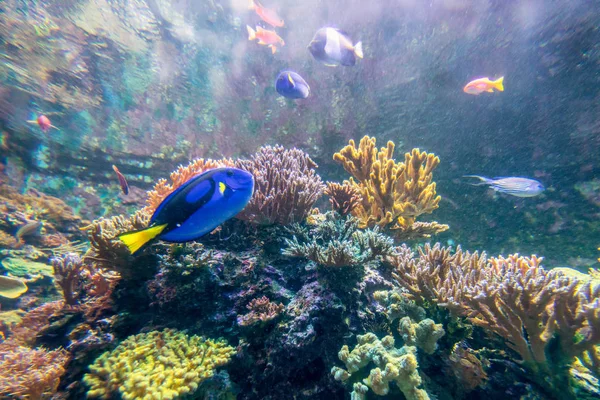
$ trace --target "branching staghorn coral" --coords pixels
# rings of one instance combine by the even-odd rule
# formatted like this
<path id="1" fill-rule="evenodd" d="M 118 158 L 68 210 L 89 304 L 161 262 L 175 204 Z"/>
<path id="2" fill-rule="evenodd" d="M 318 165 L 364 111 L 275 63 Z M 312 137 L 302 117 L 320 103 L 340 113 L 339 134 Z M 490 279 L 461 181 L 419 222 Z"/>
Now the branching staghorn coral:
<path id="1" fill-rule="evenodd" d="M 273 320 L 279 316 L 285 307 L 282 303 L 273 303 L 265 296 L 253 299 L 246 307 L 250 312 L 242 316 L 238 316 L 238 324 L 242 326 L 249 326 L 258 323 L 265 324 Z"/>
<path id="2" fill-rule="evenodd" d="M 368 377 L 363 380 L 364 384 L 370 388 L 378 395 L 383 396 L 389 393 L 389 384 L 394 381 L 408 400 L 424 400 L 429 399 L 427 392 L 419 387 L 422 382 L 418 370 L 418 365 L 416 357 L 416 348 L 412 346 L 404 346 L 399 349 L 394 347 L 395 343 L 393 336 L 387 336 L 380 340 L 372 333 L 357 336 L 358 345 L 351 351 L 345 344 L 338 354 L 339 358 L 346 365 L 346 370 L 334 366 L 331 371 L 337 381 L 347 381 L 355 373 L 372 363 L 376 366 L 371 370 Z M 365 396 L 366 389 L 361 385 L 354 384 L 354 389 L 356 393 L 352 393 L 353 398 L 360 395 Z"/>
<path id="3" fill-rule="evenodd" d="M 354 209 L 353 214 L 360 219 L 360 228 L 377 226 L 398 231 L 398 235 L 403 238 L 429 235 L 445 230 L 447 226 L 439 224 L 431 226 L 423 225 L 411 230 L 416 218 L 425 213 L 430 213 L 437 208 L 441 197 L 436 194 L 436 186 L 432 179 L 432 172 L 439 163 L 439 158 L 431 154 L 415 149 L 405 155 L 405 163 L 393 161 L 394 143 L 390 141 L 378 151 L 375 138 L 364 136 L 357 148 L 353 140 L 339 152 L 334 154 L 334 160 L 341 163 L 353 177 L 347 183 L 359 190 L 362 200 L 359 206 Z"/>
<path id="4" fill-rule="evenodd" d="M 336 182 L 327 182 L 327 186 L 324 191 L 324 194 L 327 195 L 334 211 L 343 216 L 345 216 L 352 212 L 355 208 L 359 206 L 361 202 L 361 195 L 359 189 L 355 186 L 353 186 L 348 183 L 340 184 Z"/>
<path id="5" fill-rule="evenodd" d="M 66 365 L 71 358 L 68 352 L 63 349 L 50 351 L 43 349 L 33 349 L 10 342 L 0 343 L 0 397 L 5 398 L 36 399 L 50 399 L 56 392 L 62 376 L 66 371 Z"/>
<path id="6" fill-rule="evenodd" d="M 224 159 L 216 160 L 199 158 L 191 162 L 186 166 L 179 166 L 178 169 L 170 174 L 171 183 L 168 183 L 166 179 L 161 179 L 157 182 L 152 190 L 148 192 L 147 206 L 142 211 L 151 215 L 162 201 L 172 192 L 193 177 L 208 170 L 221 167 L 234 167 L 234 161 L 230 159 Z"/>
<path id="7" fill-rule="evenodd" d="M 408 296 L 420 303 L 428 302 L 448 308 L 454 315 L 467 317 L 472 323 L 498 335 L 506 340 L 507 346 L 519 354 L 521 363 L 533 372 L 532 378 L 551 393 L 569 390 L 566 366 L 574 361 L 574 357 L 587 358 L 591 366 L 600 365 L 595 345 L 600 344 L 600 284 L 592 280 L 583 280 L 575 276 L 566 276 L 562 271 L 546 270 L 541 266 L 542 259 L 535 256 L 529 258 L 516 255 L 486 259 L 485 254 L 463 252 L 459 249 L 452 255 L 450 249 L 437 246 L 419 249 L 420 256 L 416 260 L 407 248 L 399 248 L 396 256 L 388 258 L 395 267 L 394 277 L 399 285 L 408 292 Z"/>
<path id="8" fill-rule="evenodd" d="M 298 149 L 285 149 L 281 146 L 264 146 L 249 160 L 243 160 L 237 161 L 236 166 L 253 174 L 255 181 L 254 194 L 250 202 L 237 217 L 258 224 L 267 225 L 275 224 L 286 225 L 303 221 L 316 201 L 321 195 L 325 187 L 315 170 L 317 166 L 306 153 Z"/>
<path id="9" fill-rule="evenodd" d="M 336 267 L 355 266 L 385 255 L 391 254 L 393 245 L 391 239 L 375 230 L 358 230 L 358 219 L 350 216 L 342 219 L 337 218 L 337 214 L 331 212 L 326 214 L 325 221 L 315 226 L 308 232 L 301 226 L 296 225 L 293 230 L 296 234 L 291 240 L 286 239 L 287 248 L 282 251 L 284 255 L 307 258 L 322 266 Z"/>
<path id="10" fill-rule="evenodd" d="M 202 382 L 213 376 L 215 369 L 227 363 L 235 352 L 234 348 L 221 341 L 215 341 L 196 336 L 188 336 L 184 333 L 175 330 L 165 329 L 131 336 L 125 340 L 115 349 L 100 356 L 90 367 L 90 372 L 84 376 L 84 382 L 89 386 L 88 397 L 93 398 L 109 399 L 118 394 L 124 399 L 135 399 L 152 398 L 171 399 L 194 392 Z"/>

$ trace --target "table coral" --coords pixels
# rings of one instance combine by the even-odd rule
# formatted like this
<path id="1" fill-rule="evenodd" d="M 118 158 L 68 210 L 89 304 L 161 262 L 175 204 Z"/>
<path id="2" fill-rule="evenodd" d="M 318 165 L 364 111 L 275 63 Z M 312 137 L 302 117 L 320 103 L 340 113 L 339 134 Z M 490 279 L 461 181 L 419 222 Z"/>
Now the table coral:
<path id="1" fill-rule="evenodd" d="M 36 262 L 25 258 L 9 257 L 1 260 L 1 266 L 10 274 L 14 276 L 33 278 L 40 276 L 49 277 L 54 277 L 54 272 L 52 266 L 44 263 Z"/>
<path id="2" fill-rule="evenodd" d="M 102 354 L 90 367 L 90 372 L 84 376 L 84 382 L 89 386 L 88 397 L 108 399 L 120 392 L 123 399 L 149 399 L 153 398 L 170 399 L 195 391 L 202 382 L 213 376 L 215 369 L 227 363 L 236 351 L 221 341 L 215 341 L 196 336 L 188 336 L 184 333 L 174 330 L 166 329 L 132 336 L 122 342 L 115 350 Z"/>
<path id="3" fill-rule="evenodd" d="M 14 299 L 19 297 L 28 290 L 27 285 L 22 280 L 14 278 L 4 276 L 0 275 L 0 297 L 4 297 Z"/>
<path id="4" fill-rule="evenodd" d="M 237 217 L 259 224 L 269 225 L 271 224 L 288 225 L 295 222 L 302 222 L 307 216 L 311 208 L 321 195 L 325 187 L 315 169 L 317 165 L 306 153 L 298 149 L 285 149 L 281 146 L 264 146 L 249 160 L 240 160 L 235 165 L 253 174 L 255 181 L 255 189 L 254 194 L 250 202 Z"/>
<path id="5" fill-rule="evenodd" d="M 377 226 L 397 231 L 403 238 L 407 238 L 410 231 L 412 237 L 425 236 L 445 230 L 448 227 L 440 224 L 433 225 L 430 232 L 424 224 L 417 229 L 410 230 L 417 217 L 426 213 L 430 213 L 437 208 L 441 197 L 436 194 L 436 185 L 432 178 L 432 171 L 438 166 L 440 159 L 434 155 L 415 149 L 405 155 L 404 163 L 393 160 L 394 143 L 390 141 L 378 151 L 376 147 L 376 139 L 366 136 L 360 141 L 358 149 L 353 140 L 339 152 L 334 154 L 334 160 L 340 163 L 353 177 L 346 183 L 358 189 L 362 198 L 360 205 L 354 209 L 353 214 L 359 218 L 361 228 Z"/>
<path id="6" fill-rule="evenodd" d="M 377 394 L 381 396 L 389 394 L 389 382 L 395 382 L 403 393 L 407 400 L 422 400 L 429 399 L 427 392 L 419 387 L 422 382 L 418 370 L 418 363 L 416 357 L 416 348 L 412 346 L 404 346 L 399 349 L 394 347 L 395 343 L 392 336 L 387 336 L 380 340 L 372 333 L 357 336 L 358 344 L 351 352 L 348 346 L 344 345 L 338 354 L 339 358 L 346 365 L 346 370 L 334 366 L 331 371 L 336 380 L 346 381 L 355 373 L 372 363 L 376 366 L 371 370 L 369 376 L 362 381 Z M 364 395 L 364 388 L 360 387 L 362 393 Z"/>

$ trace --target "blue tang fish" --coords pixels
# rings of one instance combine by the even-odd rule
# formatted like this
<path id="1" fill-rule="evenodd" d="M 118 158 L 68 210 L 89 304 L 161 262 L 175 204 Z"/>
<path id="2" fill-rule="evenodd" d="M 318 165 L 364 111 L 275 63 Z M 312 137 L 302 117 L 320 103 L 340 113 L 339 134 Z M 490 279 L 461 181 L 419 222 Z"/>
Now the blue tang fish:
<path id="1" fill-rule="evenodd" d="M 148 228 L 138 231 L 128 232 L 118 236 L 133 254 L 140 249 L 146 243 L 155 238 L 170 242 L 185 242 L 195 240 L 210 232 L 224 222 L 238 214 L 249 202 L 253 193 L 254 183 L 254 178 L 249 172 L 234 168 L 216 168 L 195 176 L 174 191 L 164 199 L 155 211 L 150 221 Z"/>
<path id="2" fill-rule="evenodd" d="M 338 29 L 329 27 L 325 27 L 318 30 L 309 45 L 308 49 L 315 59 L 323 63 L 327 66 L 335 67 L 339 65 L 348 66 L 355 66 L 357 58 L 363 59 L 362 43 L 360 42 L 353 44 L 353 42 L 346 33 Z"/>
<path id="3" fill-rule="evenodd" d="M 465 177 L 479 178 L 480 182 L 473 184 L 477 186 L 482 185 L 489 185 L 493 190 L 511 195 L 513 196 L 526 198 L 527 197 L 534 197 L 542 193 L 545 189 L 541 183 L 533 179 L 518 177 L 510 177 L 496 178 L 492 179 L 475 175 L 466 175 Z"/>
<path id="4" fill-rule="evenodd" d="M 292 71 L 282 71 L 278 76 L 275 85 L 277 92 L 284 97 L 292 99 L 302 99 L 307 98 L 310 94 L 310 88 L 306 81 L 298 74 Z"/>

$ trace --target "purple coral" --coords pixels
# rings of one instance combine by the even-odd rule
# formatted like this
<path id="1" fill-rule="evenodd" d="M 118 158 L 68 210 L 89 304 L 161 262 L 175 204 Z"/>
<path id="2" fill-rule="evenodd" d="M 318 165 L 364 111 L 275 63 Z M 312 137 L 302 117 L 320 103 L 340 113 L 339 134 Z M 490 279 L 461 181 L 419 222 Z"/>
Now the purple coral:
<path id="1" fill-rule="evenodd" d="M 255 191 L 252 199 L 243 212 L 238 215 L 239 218 L 260 224 L 268 225 L 275 224 L 286 225 L 304 220 L 317 199 L 322 195 L 325 185 L 315 171 L 316 165 L 305 152 L 298 149 L 285 149 L 281 146 L 264 146 L 249 160 L 242 160 L 237 162 L 237 166 L 248 171 L 254 175 L 255 181 Z"/>

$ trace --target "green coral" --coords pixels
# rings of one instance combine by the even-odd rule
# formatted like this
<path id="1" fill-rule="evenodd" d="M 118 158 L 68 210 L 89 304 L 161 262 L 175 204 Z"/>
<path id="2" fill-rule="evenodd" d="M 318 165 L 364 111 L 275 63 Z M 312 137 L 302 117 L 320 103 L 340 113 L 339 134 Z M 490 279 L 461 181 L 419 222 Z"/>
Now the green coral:
<path id="1" fill-rule="evenodd" d="M 287 248 L 282 252 L 287 256 L 304 257 L 322 266 L 330 266 L 339 267 L 359 265 L 385 255 L 391 254 L 393 245 L 392 239 L 378 232 L 378 230 L 358 230 L 358 219 L 351 217 L 339 218 L 339 215 L 333 212 L 329 212 L 324 215 L 325 220 L 308 230 L 297 224 L 291 228 L 294 235 L 291 240 L 286 239 Z"/>
<path id="2" fill-rule="evenodd" d="M 42 263 L 33 261 L 23 258 L 10 257 L 2 260 L 1 262 L 2 266 L 10 275 L 20 277 L 39 277 L 37 276 L 53 277 L 54 275 L 53 266 Z"/>
<path id="3" fill-rule="evenodd" d="M 346 370 L 335 366 L 331 371 L 337 381 L 346 381 L 355 373 L 372 363 L 376 366 L 371 369 L 367 378 L 363 379 L 363 383 L 378 395 L 382 396 L 388 394 L 390 389 L 389 383 L 394 381 L 408 400 L 425 400 L 429 399 L 427 392 L 419 387 L 422 382 L 418 370 L 418 363 L 416 357 L 416 348 L 412 346 L 404 346 L 400 349 L 394 348 L 395 342 L 393 336 L 386 336 L 380 340 L 372 333 L 357 336 L 358 344 L 351 352 L 345 344 L 337 355 L 346 366 Z M 355 383 L 352 398 L 357 400 L 366 398 L 366 391 L 364 385 Z"/>
<path id="4" fill-rule="evenodd" d="M 445 333 L 442 324 L 437 324 L 432 320 L 428 318 L 416 323 L 412 321 L 410 317 L 403 317 L 400 321 L 398 329 L 404 340 L 407 345 L 416 346 L 428 354 L 433 354 L 437 346 L 437 342 Z"/>
<path id="5" fill-rule="evenodd" d="M 397 319 L 408 316 L 413 320 L 419 321 L 425 319 L 426 315 L 425 309 L 417 305 L 415 301 L 408 299 L 398 290 L 393 290 L 389 291 L 377 291 L 373 293 L 373 298 L 385 308 L 385 314 L 391 324 Z"/>
<path id="6" fill-rule="evenodd" d="M 182 395 L 194 392 L 202 382 L 213 376 L 215 369 L 227 363 L 235 352 L 234 348 L 221 341 L 215 341 L 196 336 L 190 336 L 175 330 L 166 329 L 132 336 L 125 340 L 115 349 L 100 356 L 90 367 L 90 372 L 84 376 L 84 382 L 90 387 L 88 398 L 111 399 L 119 393 L 123 399 L 172 399 Z"/>

